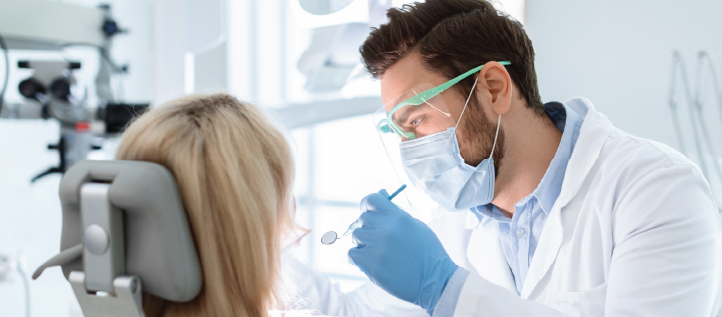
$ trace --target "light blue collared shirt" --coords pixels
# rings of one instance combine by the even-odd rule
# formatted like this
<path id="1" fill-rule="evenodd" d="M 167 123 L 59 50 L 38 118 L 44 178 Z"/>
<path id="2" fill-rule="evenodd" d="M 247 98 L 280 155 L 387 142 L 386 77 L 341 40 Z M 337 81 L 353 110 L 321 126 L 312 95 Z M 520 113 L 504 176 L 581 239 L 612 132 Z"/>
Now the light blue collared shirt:
<path id="1" fill-rule="evenodd" d="M 537 188 L 530 194 L 515 204 L 515 209 L 512 218 L 505 217 L 497 208 L 491 204 L 475 207 L 470 210 L 479 217 L 488 217 L 497 221 L 499 230 L 499 237 L 503 252 L 514 277 L 517 293 L 521 293 L 526 276 L 544 226 L 550 212 L 560 193 L 567 165 L 579 135 L 584 118 L 561 103 L 551 102 L 544 105 L 547 114 L 559 130 L 563 132 L 561 141 L 555 155 Z M 460 295 L 462 287 L 469 273 L 460 266 L 447 284 L 433 312 L 433 317 L 452 316 Z"/>

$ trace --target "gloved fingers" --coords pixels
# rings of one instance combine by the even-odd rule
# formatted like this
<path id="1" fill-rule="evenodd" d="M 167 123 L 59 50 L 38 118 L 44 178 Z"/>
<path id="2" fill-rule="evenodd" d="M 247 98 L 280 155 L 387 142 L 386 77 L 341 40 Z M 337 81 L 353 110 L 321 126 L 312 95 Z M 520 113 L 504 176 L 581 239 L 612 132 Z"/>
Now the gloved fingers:
<path id="1" fill-rule="evenodd" d="M 365 249 L 361 248 L 351 248 L 348 252 L 348 257 L 349 263 L 358 267 L 362 270 L 361 271 L 368 275 L 367 269 L 369 257 Z"/>
<path id="2" fill-rule="evenodd" d="M 387 191 L 385 190 L 387 189 L 381 189 L 378 193 L 386 197 L 390 196 L 389 195 Z"/>
<path id="3" fill-rule="evenodd" d="M 352 235 L 352 240 L 357 246 L 357 248 L 363 248 L 376 236 L 378 236 L 378 230 L 370 228 L 358 228 L 352 232 L 351 237 Z"/>
<path id="4" fill-rule="evenodd" d="M 362 200 L 360 205 L 362 214 L 364 212 L 371 211 L 371 212 L 388 210 L 390 209 L 399 208 L 388 199 L 388 195 L 383 195 L 379 193 L 373 193 L 368 195 Z"/>
<path id="5" fill-rule="evenodd" d="M 356 265 L 354 261 L 354 257 L 355 258 L 358 256 L 359 250 L 358 248 L 350 248 L 347 254 L 349 264 L 354 265 Z"/>
<path id="6" fill-rule="evenodd" d="M 376 227 L 388 221 L 389 213 L 385 212 L 363 212 L 358 218 L 359 224 L 359 228 L 367 228 Z"/>
<path id="7" fill-rule="evenodd" d="M 360 210 L 362 214 L 369 211 L 376 211 L 375 206 L 375 205 L 369 202 L 374 196 L 380 196 L 382 195 L 377 193 L 373 193 L 366 196 L 361 200 L 360 205 Z"/>
<path id="8" fill-rule="evenodd" d="M 354 248 L 364 248 L 366 245 L 361 241 L 354 237 L 352 233 L 352 242 L 356 247 Z"/>

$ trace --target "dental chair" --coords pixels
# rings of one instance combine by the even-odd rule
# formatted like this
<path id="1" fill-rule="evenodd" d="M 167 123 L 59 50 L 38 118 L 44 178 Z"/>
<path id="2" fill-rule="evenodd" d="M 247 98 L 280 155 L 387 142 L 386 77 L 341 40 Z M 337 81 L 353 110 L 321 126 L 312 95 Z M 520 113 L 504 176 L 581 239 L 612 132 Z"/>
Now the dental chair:
<path id="1" fill-rule="evenodd" d="M 37 279 L 45 268 L 59 265 L 70 283 L 85 316 L 138 317 L 144 316 L 142 301 L 143 292 L 171 301 L 184 302 L 195 298 L 200 291 L 202 283 L 200 266 L 187 218 L 173 177 L 169 171 L 157 164 L 133 161 L 84 161 L 75 165 L 66 172 L 60 184 L 59 192 L 63 215 L 60 253 L 38 268 L 32 278 Z"/>

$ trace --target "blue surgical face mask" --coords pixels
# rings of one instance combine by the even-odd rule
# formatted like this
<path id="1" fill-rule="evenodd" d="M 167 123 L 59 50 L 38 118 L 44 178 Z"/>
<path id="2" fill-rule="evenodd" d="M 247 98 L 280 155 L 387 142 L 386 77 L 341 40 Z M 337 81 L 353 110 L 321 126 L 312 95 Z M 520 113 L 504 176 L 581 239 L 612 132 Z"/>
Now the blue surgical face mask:
<path id="1" fill-rule="evenodd" d="M 413 140 L 402 142 L 400 146 L 400 153 L 403 167 L 409 178 L 415 186 L 422 189 L 435 201 L 448 210 L 462 210 L 490 203 L 493 198 L 495 181 L 495 173 L 493 155 L 498 135 L 501 115 L 499 115 L 494 143 L 490 156 L 475 167 L 468 165 L 461 156 L 455 126 L 444 131 Z"/>

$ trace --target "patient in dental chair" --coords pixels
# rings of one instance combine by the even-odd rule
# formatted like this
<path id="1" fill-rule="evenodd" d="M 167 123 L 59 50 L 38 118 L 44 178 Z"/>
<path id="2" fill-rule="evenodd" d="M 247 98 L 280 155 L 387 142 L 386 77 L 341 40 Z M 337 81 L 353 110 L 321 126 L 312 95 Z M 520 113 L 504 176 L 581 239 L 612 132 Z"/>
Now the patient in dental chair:
<path id="1" fill-rule="evenodd" d="M 153 109 L 140 117 L 128 127 L 118 148 L 117 159 L 153 162 L 165 166 L 175 177 L 185 208 L 200 260 L 203 277 L 202 291 L 195 299 L 184 303 L 171 302 L 148 294 L 144 294 L 144 311 L 148 317 L 165 316 L 270 316 L 268 312 L 280 306 L 280 271 L 281 253 L 287 241 L 296 241 L 304 231 L 294 224 L 295 202 L 291 191 L 294 178 L 294 168 L 291 150 L 284 136 L 258 109 L 227 94 L 190 96 L 172 101 Z"/>

